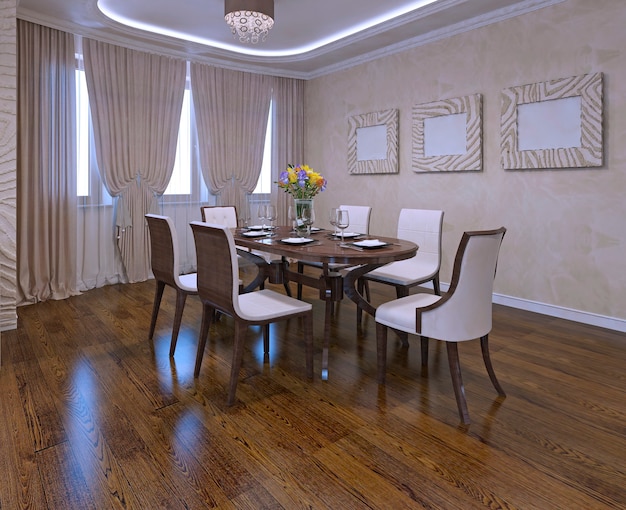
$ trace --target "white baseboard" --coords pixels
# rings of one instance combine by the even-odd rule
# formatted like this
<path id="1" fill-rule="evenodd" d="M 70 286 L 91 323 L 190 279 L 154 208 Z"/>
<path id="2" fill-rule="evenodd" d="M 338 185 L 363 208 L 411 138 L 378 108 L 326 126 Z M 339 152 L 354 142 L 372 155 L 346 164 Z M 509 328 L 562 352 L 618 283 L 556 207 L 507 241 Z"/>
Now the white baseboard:
<path id="1" fill-rule="evenodd" d="M 493 299 L 494 303 L 534 312 L 554 317 L 560 318 L 622 332 L 626 332 L 626 320 L 567 308 L 503 295 L 494 294 Z"/>
<path id="2" fill-rule="evenodd" d="M 497 294 L 493 294 L 493 301 L 494 303 L 541 314 L 573 321 L 604 328 L 620 332 L 626 332 L 626 320 L 612 317 L 604 316 L 588 312 L 542 303 L 520 298 Z M 442 283 L 441 290 L 448 290 L 449 285 Z"/>

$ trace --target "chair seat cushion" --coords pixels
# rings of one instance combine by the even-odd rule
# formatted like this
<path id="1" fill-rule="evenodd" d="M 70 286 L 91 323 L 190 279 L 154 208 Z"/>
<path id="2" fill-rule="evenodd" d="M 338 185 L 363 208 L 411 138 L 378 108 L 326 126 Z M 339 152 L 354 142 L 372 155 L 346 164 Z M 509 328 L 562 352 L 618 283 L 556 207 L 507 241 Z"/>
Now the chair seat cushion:
<path id="1" fill-rule="evenodd" d="M 436 257 L 420 257 L 416 256 L 406 260 L 393 262 L 376 269 L 366 274 L 364 277 L 370 280 L 393 284 L 408 286 L 423 281 L 427 281 L 436 275 L 438 268 Z"/>
<path id="2" fill-rule="evenodd" d="M 264 321 L 290 314 L 305 312 L 312 309 L 312 304 L 295 299 L 268 289 L 261 290 L 240 295 L 238 302 L 242 318 L 249 321 Z"/>
<path id="3" fill-rule="evenodd" d="M 197 273 L 191 273 L 187 274 L 181 275 L 180 274 L 179 279 L 181 289 L 187 292 L 192 292 L 197 293 Z"/>
<path id="4" fill-rule="evenodd" d="M 377 322 L 392 328 L 412 334 L 420 334 L 416 330 L 416 308 L 427 306 L 441 299 L 441 297 L 433 294 L 422 293 L 418 293 L 382 304 L 377 308 L 375 318 Z"/>
<path id="5" fill-rule="evenodd" d="M 255 250 L 251 250 L 252 253 L 256 255 L 265 259 L 267 263 L 271 263 L 273 261 L 281 261 L 282 257 L 279 255 L 267 252 L 259 251 Z"/>

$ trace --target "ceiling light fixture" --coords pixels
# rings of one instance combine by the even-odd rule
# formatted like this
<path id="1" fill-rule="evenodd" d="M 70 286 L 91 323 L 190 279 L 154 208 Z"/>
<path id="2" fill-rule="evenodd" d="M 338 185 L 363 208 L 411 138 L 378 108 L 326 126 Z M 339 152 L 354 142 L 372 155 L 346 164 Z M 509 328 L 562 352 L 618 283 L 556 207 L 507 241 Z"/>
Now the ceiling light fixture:
<path id="1" fill-rule="evenodd" d="M 260 40 L 265 41 L 269 31 L 274 26 L 274 0 L 225 0 L 225 20 L 230 27 L 233 34 L 240 42 L 257 44 Z"/>

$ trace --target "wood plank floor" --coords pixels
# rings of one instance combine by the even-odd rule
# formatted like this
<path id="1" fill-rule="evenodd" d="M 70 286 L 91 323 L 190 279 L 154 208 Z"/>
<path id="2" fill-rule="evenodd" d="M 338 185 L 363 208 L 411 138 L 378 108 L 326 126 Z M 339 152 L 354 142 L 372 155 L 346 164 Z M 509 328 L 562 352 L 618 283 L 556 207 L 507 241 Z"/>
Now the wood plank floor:
<path id="1" fill-rule="evenodd" d="M 193 380 L 193 367 L 201 314 L 198 299 L 188 299 L 175 358 L 168 356 L 175 293 L 166 289 L 154 341 L 147 338 L 155 282 L 104 287 L 63 301 L 51 301 L 19 308 L 18 330 L 2 333 L 2 366 L 0 372 L 0 509 L 168 508 L 315 509 L 603 509 L 626 508 L 626 335 L 495 305 L 494 328 L 490 338 L 493 365 L 508 398 L 499 399 L 486 374 L 477 341 L 459 345 L 472 425 L 460 426 L 443 345 L 431 341 L 429 368 L 421 370 L 417 339 L 406 349 L 390 333 L 387 386 L 376 385 L 375 331 L 373 318 L 365 317 L 360 331 L 355 326 L 355 305 L 345 301 L 338 307 L 332 329 L 329 381 L 319 379 L 324 306 L 312 291 L 304 295 L 315 307 L 316 377 L 312 383 L 304 379 L 304 358 L 298 320 L 272 327 L 270 359 L 264 361 L 260 329 L 250 328 L 235 407 L 225 408 L 231 351 L 232 321 L 226 317 L 213 327 L 199 379 Z M 391 289 L 373 286 L 375 302 L 391 299 Z"/>

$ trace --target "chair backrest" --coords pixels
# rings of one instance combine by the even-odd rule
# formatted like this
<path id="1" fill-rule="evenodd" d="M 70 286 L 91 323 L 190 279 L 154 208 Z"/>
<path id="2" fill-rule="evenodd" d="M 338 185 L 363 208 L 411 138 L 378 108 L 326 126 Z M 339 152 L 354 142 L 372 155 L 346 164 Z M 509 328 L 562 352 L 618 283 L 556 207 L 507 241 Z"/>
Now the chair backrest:
<path id="1" fill-rule="evenodd" d="M 429 307 L 418 309 L 417 316 L 417 327 L 422 335 L 448 341 L 461 341 L 479 338 L 489 333 L 492 326 L 492 305 L 493 287 L 499 252 L 506 229 L 502 227 L 495 230 L 464 232 L 455 258 L 451 283 L 448 291 L 440 300 Z"/>
<path id="2" fill-rule="evenodd" d="M 197 265 L 197 284 L 199 297 L 204 302 L 209 304 L 219 310 L 236 317 L 241 316 L 238 300 L 239 288 L 239 281 L 237 257 L 233 236 L 230 228 L 224 225 L 205 223 L 195 221 L 190 223 L 193 233 L 196 247 Z"/>
<path id="3" fill-rule="evenodd" d="M 443 220 L 444 212 L 440 210 L 406 209 L 402 209 L 399 214 L 397 233 L 398 238 L 411 241 L 417 244 L 419 248 L 416 256 L 423 258 L 427 258 L 439 268 L 441 264 L 441 252 Z"/>
<path id="4" fill-rule="evenodd" d="M 233 206 L 201 206 L 202 222 L 226 226 L 230 228 L 235 228 L 238 226 L 236 208 Z"/>
<path id="5" fill-rule="evenodd" d="M 170 217 L 166 216 L 151 214 L 146 214 L 145 217 L 149 227 L 151 251 L 151 267 L 155 278 L 169 285 L 177 287 L 181 287 L 179 276 L 179 264 L 178 243 L 176 230 L 173 222 Z"/>
<path id="6" fill-rule="evenodd" d="M 348 211 L 350 220 L 349 231 L 365 234 L 369 234 L 369 229 L 371 210 L 370 206 L 340 205 L 338 209 L 343 209 Z"/>

